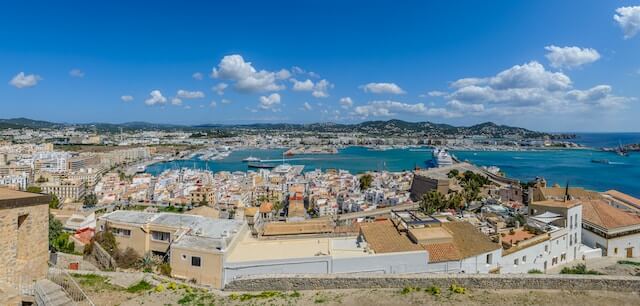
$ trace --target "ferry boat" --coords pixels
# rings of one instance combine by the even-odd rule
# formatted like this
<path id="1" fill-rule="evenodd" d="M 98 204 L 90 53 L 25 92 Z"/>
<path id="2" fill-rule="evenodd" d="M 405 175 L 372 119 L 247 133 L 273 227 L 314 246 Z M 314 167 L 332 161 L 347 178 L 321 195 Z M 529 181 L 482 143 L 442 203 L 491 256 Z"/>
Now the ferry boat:
<path id="1" fill-rule="evenodd" d="M 259 162 L 260 160 L 261 159 L 251 156 L 248 157 L 242 160 L 244 162 Z"/>
<path id="2" fill-rule="evenodd" d="M 607 159 L 592 159 L 591 162 L 594 163 L 606 164 L 610 164 L 610 161 Z"/>
<path id="3" fill-rule="evenodd" d="M 432 158 L 434 162 L 437 167 L 441 167 L 448 166 L 453 164 L 453 159 L 446 149 L 435 148 L 432 152 Z"/>
<path id="4" fill-rule="evenodd" d="M 249 168 L 255 168 L 270 169 L 274 168 L 278 165 L 265 163 L 249 162 L 248 165 Z"/>
<path id="5" fill-rule="evenodd" d="M 137 165 L 136 172 L 137 173 L 144 173 L 146 170 L 146 166 L 144 165 L 139 165 L 138 167 Z"/>

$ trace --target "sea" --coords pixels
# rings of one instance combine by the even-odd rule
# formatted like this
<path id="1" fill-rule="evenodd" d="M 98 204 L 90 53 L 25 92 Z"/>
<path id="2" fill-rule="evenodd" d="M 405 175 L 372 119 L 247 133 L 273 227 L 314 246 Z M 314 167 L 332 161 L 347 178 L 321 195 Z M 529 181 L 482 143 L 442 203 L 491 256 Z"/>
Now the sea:
<path id="1" fill-rule="evenodd" d="M 602 147 L 612 147 L 633 143 L 640 143 L 640 133 L 579 133 L 573 141 L 593 149 L 575 149 L 524 151 L 452 151 L 458 159 L 468 161 L 479 166 L 497 166 L 508 176 L 523 181 L 529 181 L 539 177 L 545 178 L 549 184 L 570 185 L 600 191 L 615 189 L 640 198 L 640 152 L 633 152 L 626 157 L 619 156 L 614 153 L 598 151 Z M 305 165 L 305 171 L 333 169 L 343 169 L 355 174 L 370 171 L 398 171 L 411 170 L 417 167 L 426 168 L 431 166 L 431 150 L 427 148 L 395 149 L 379 151 L 363 147 L 345 147 L 336 154 L 308 155 L 296 155 L 285 160 L 289 164 Z M 157 163 L 147 167 L 147 172 L 156 175 L 168 169 L 190 168 L 205 169 L 215 172 L 222 171 L 245 171 L 249 170 L 246 162 L 241 161 L 251 155 L 273 164 L 282 163 L 284 149 L 248 149 L 234 151 L 225 159 L 213 161 L 205 161 L 198 158 Z M 608 164 L 592 162 L 596 160 L 609 160 Z"/>

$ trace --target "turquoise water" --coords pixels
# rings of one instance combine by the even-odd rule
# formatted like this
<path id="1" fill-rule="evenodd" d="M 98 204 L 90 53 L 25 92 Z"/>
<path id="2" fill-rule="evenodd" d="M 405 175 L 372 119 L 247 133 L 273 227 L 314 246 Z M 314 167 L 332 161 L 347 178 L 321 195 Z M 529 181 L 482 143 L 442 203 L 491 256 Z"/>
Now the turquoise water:
<path id="1" fill-rule="evenodd" d="M 508 152 L 460 151 L 453 152 L 460 160 L 467 160 L 479 166 L 497 166 L 509 176 L 524 181 L 529 181 L 538 176 L 544 177 L 550 184 L 557 183 L 564 186 L 568 181 L 570 185 L 601 191 L 615 189 L 640 197 L 640 153 L 633 153 L 627 157 L 622 157 L 612 153 L 584 150 L 555 150 L 549 151 Z M 297 155 L 287 161 L 288 163 L 305 165 L 305 170 L 336 168 L 348 170 L 353 174 L 373 170 L 403 171 L 412 169 L 416 166 L 423 168 L 428 167 L 431 154 L 430 150 L 416 152 L 406 149 L 395 149 L 384 151 L 372 151 L 362 147 L 348 147 L 333 155 Z M 174 161 L 154 164 L 147 168 L 147 172 L 156 175 L 167 169 L 177 169 L 183 167 L 205 169 L 213 171 L 248 171 L 248 166 L 241 160 L 249 156 L 272 160 L 278 164 L 282 158 L 283 149 L 271 149 L 269 150 L 242 150 L 233 152 L 229 157 L 223 160 L 206 162 L 198 159 Z M 592 163 L 591 159 L 608 159 L 612 164 Z"/>

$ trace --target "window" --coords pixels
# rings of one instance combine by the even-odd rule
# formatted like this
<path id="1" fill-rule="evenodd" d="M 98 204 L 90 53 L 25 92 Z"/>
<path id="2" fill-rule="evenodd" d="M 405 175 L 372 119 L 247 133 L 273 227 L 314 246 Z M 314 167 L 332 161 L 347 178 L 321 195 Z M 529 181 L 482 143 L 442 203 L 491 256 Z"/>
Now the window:
<path id="1" fill-rule="evenodd" d="M 574 233 L 574 242 L 577 243 L 578 243 L 578 238 L 577 233 Z"/>
<path id="2" fill-rule="evenodd" d="M 548 252 L 549 248 L 549 246 L 547 245 L 545 245 L 545 252 Z"/>
<path id="3" fill-rule="evenodd" d="M 191 265 L 196 267 L 200 267 L 201 265 L 201 259 L 200 257 L 192 256 L 191 259 Z"/>
<path id="4" fill-rule="evenodd" d="M 28 214 L 23 214 L 25 215 L 20 215 L 18 218 L 18 229 L 20 229 L 22 225 L 23 225 L 26 220 L 28 216 Z"/>
<path id="5" fill-rule="evenodd" d="M 573 216 L 570 216 L 570 222 L 569 220 L 570 229 L 573 229 Z"/>
<path id="6" fill-rule="evenodd" d="M 116 228 L 112 228 L 112 233 L 117 236 L 126 237 L 130 237 L 131 235 L 131 230 L 127 229 Z"/>
<path id="7" fill-rule="evenodd" d="M 187 255 L 186 254 L 182 254 L 181 256 L 182 260 L 186 260 L 187 259 Z"/>
<path id="8" fill-rule="evenodd" d="M 487 254 L 486 257 L 486 263 L 488 264 L 492 264 L 492 254 Z"/>
<path id="9" fill-rule="evenodd" d="M 567 260 L 566 259 L 566 253 L 562 253 L 561 256 L 560 260 L 563 261 Z"/>
<path id="10" fill-rule="evenodd" d="M 164 232 L 155 231 L 151 231 L 152 236 L 152 240 L 159 241 L 164 241 L 168 242 L 170 238 L 170 233 Z"/>
<path id="11" fill-rule="evenodd" d="M 614 254 L 617 255 L 618 253 L 618 248 L 616 248 L 618 247 L 614 248 Z"/>
<path id="12" fill-rule="evenodd" d="M 526 261 L 526 256 L 523 256 L 522 258 L 522 262 L 525 263 Z"/>
<path id="13" fill-rule="evenodd" d="M 516 265 L 516 267 L 519 263 L 519 259 L 517 258 L 515 259 L 514 260 L 514 265 Z"/>

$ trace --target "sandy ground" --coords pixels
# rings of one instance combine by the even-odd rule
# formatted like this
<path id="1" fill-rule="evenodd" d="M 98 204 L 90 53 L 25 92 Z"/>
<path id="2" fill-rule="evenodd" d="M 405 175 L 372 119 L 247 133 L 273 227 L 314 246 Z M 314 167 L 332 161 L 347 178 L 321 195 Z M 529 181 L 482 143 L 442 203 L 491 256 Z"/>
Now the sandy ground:
<path id="1" fill-rule="evenodd" d="M 454 293 L 443 287 L 440 294 L 434 295 L 422 288 L 409 292 L 403 292 L 403 289 L 356 289 L 289 292 L 253 292 L 249 293 L 235 292 L 211 292 L 189 288 L 167 289 L 166 283 L 163 290 L 159 293 L 155 288 L 135 293 L 130 293 L 123 289 L 105 288 L 97 290 L 85 288 L 87 292 L 96 305 L 119 305 L 123 306 L 144 305 L 306 305 L 361 305 L 365 306 L 386 305 L 528 305 L 556 305 L 560 306 L 577 305 L 640 305 L 640 295 L 636 292 L 578 291 L 544 290 L 467 290 L 463 293 Z"/>

